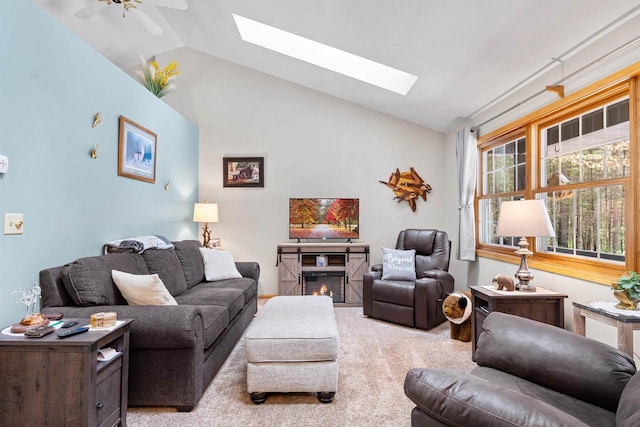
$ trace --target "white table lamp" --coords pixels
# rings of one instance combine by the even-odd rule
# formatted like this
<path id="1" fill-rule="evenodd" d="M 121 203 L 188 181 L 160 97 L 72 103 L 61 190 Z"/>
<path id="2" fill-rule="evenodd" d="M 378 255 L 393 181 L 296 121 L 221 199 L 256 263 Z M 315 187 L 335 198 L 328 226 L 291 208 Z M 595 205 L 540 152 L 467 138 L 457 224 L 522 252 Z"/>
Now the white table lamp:
<path id="1" fill-rule="evenodd" d="M 521 291 L 535 291 L 537 287 L 529 282 L 533 279 L 533 275 L 529 272 L 526 258 L 534 254 L 528 248 L 529 244 L 526 237 L 554 237 L 555 235 L 546 207 L 543 200 L 535 199 L 530 200 L 506 201 L 501 204 L 496 231 L 496 236 L 511 237 L 520 237 L 519 246 L 521 248 L 514 252 L 521 257 L 520 267 L 514 276 L 519 280 L 515 288 Z"/>
<path id="2" fill-rule="evenodd" d="M 210 239 L 211 231 L 208 226 L 208 223 L 213 222 L 219 222 L 218 205 L 215 203 L 208 203 L 206 200 L 205 203 L 195 203 L 194 207 L 193 222 L 204 223 L 203 230 L 203 245 L 205 248 L 208 247 Z"/>

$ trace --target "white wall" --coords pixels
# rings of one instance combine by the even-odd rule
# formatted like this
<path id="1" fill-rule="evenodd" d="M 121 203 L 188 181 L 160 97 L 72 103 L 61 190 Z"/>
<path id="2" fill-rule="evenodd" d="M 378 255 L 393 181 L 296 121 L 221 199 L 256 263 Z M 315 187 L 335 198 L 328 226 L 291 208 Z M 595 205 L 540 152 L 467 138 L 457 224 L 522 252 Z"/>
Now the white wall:
<path id="1" fill-rule="evenodd" d="M 184 48 L 157 57 L 161 65 L 173 60 L 178 60 L 182 72 L 176 92 L 166 98 L 168 103 L 198 124 L 200 131 L 200 200 L 219 203 L 220 222 L 213 225 L 212 235 L 221 237 L 223 246 L 238 260 L 257 260 L 262 270 L 259 286 L 260 295 L 277 295 L 276 244 L 288 240 L 288 198 L 293 197 L 356 197 L 360 199 L 360 241 L 371 244 L 372 262 L 381 262 L 381 246 L 394 246 L 398 231 L 410 227 L 443 229 L 447 214 L 444 208 L 450 185 L 446 179 L 444 135 L 234 64 Z M 222 188 L 222 157 L 237 156 L 265 156 L 265 188 Z M 394 169 L 408 170 L 412 165 L 433 189 L 426 202 L 419 200 L 415 214 L 406 202 L 399 204 L 394 201 L 392 191 L 377 181 L 386 180 Z"/>

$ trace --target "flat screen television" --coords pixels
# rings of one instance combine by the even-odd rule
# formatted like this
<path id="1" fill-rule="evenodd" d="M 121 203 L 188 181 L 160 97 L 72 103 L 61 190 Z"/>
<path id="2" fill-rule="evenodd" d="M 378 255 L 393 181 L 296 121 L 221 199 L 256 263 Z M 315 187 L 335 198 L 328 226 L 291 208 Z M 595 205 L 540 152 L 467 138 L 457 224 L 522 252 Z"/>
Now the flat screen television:
<path id="1" fill-rule="evenodd" d="M 355 198 L 289 198 L 289 239 L 359 239 L 359 199 Z"/>

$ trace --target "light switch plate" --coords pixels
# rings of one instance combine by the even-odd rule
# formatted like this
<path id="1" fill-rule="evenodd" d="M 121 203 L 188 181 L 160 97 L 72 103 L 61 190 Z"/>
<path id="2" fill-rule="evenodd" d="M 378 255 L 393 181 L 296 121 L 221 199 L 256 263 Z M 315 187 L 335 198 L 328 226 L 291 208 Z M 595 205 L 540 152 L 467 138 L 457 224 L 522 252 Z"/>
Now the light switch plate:
<path id="1" fill-rule="evenodd" d="M 23 218 L 23 214 L 5 213 L 4 216 L 4 235 L 11 234 L 23 234 L 23 227 L 24 223 Z"/>

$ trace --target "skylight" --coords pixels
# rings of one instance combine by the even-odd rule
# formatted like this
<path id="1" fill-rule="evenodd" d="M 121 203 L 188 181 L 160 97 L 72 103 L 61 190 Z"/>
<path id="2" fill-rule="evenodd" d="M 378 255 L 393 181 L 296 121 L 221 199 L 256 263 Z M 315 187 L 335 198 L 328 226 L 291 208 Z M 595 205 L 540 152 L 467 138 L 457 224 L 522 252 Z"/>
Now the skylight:
<path id="1" fill-rule="evenodd" d="M 405 96 L 414 84 L 418 77 L 413 75 L 376 62 L 282 30 L 238 15 L 233 14 L 234 19 L 242 40 L 342 74 Z"/>

